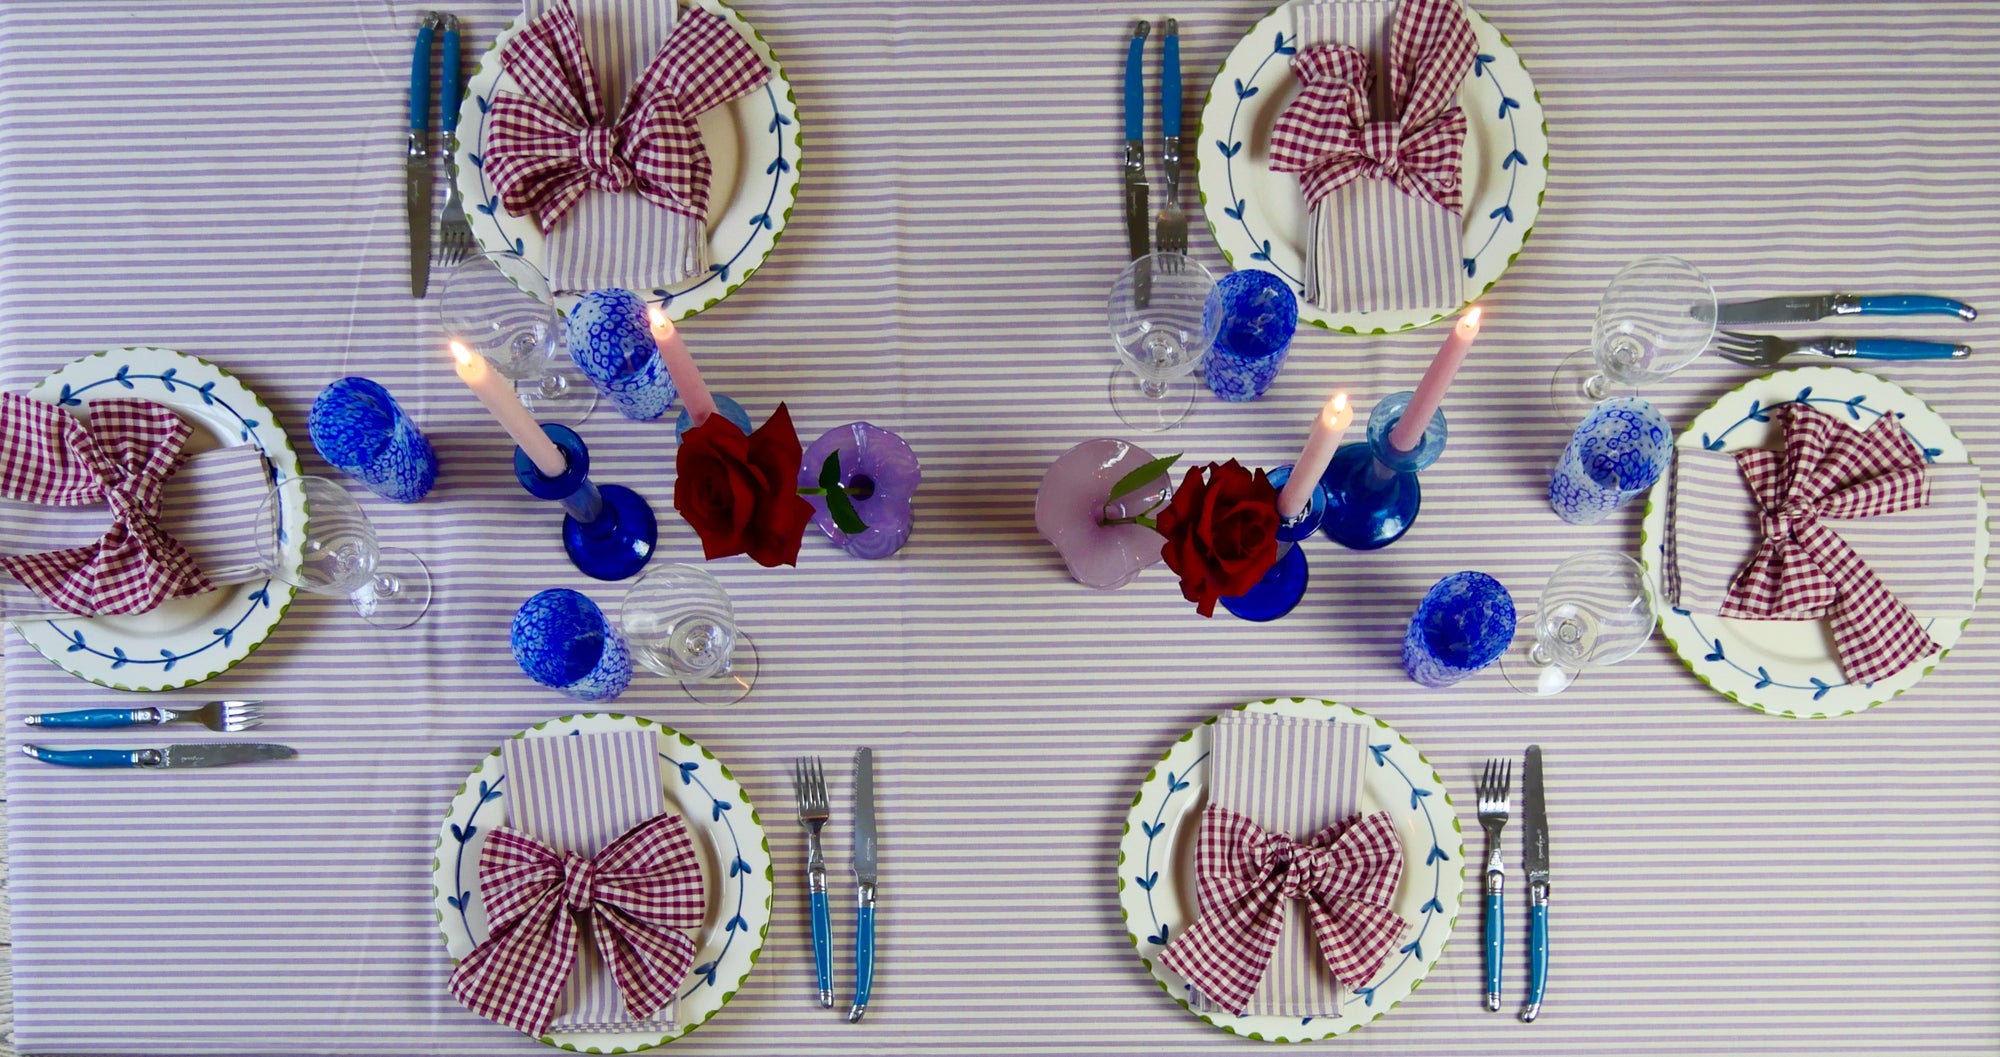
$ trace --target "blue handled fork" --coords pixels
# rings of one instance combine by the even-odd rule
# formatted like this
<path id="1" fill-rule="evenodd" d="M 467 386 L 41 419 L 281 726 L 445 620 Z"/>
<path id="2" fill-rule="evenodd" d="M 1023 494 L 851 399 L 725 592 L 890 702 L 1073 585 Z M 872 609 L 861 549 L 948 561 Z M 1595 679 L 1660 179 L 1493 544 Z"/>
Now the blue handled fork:
<path id="1" fill-rule="evenodd" d="M 819 1006 L 833 1008 L 830 907 L 826 885 L 826 871 L 821 844 L 821 831 L 830 818 L 830 807 L 821 763 L 818 757 L 801 757 L 795 761 L 794 784 L 798 818 L 808 837 L 807 876 Z"/>
<path id="2" fill-rule="evenodd" d="M 1489 759 L 1476 790 L 1478 820 L 1485 832 L 1488 848 L 1485 881 L 1484 937 L 1486 981 L 1486 1007 L 1488 1011 L 1499 1011 L 1501 1002 L 1501 980 L 1504 939 L 1504 891 L 1505 870 L 1502 854 L 1501 835 L 1510 814 L 1509 790 L 1511 779 L 1511 760 Z"/>

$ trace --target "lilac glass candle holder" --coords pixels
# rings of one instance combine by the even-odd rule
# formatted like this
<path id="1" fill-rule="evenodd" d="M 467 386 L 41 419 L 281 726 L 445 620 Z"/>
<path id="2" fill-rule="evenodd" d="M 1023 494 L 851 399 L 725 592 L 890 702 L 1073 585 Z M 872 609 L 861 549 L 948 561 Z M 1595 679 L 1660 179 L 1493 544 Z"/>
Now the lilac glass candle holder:
<path id="1" fill-rule="evenodd" d="M 558 502 L 564 510 L 563 537 L 565 551 L 579 570 L 594 578 L 609 581 L 622 580 L 638 572 L 652 556 L 657 538 L 657 521 L 649 504 L 634 491 L 619 485 L 596 485 L 588 479 L 588 449 L 576 432 L 560 424 L 544 423 L 540 427 L 565 455 L 568 464 L 564 474 L 553 478 L 543 475 L 523 450 L 515 448 L 514 469 L 518 482 L 536 498 Z"/>
<path id="2" fill-rule="evenodd" d="M 798 480 L 801 488 L 817 487 L 820 469 L 830 454 L 839 454 L 840 481 L 867 529 L 849 536 L 833 520 L 823 496 L 806 496 L 815 508 L 815 525 L 848 554 L 865 559 L 880 559 L 894 554 L 907 542 L 913 527 L 913 496 L 921 481 L 921 470 L 914 452 L 897 434 L 862 421 L 830 429 L 806 448 Z"/>
<path id="3" fill-rule="evenodd" d="M 374 381 L 361 377 L 344 377 L 326 386 L 315 400 L 308 417 L 309 432 L 316 449 L 328 463 L 357 480 L 378 496 L 397 502 L 412 503 L 422 499 L 434 485 L 440 466 L 431 445 L 386 389 Z"/>
<path id="4" fill-rule="evenodd" d="M 1429 589 L 1410 622 L 1403 642 L 1403 665 L 1410 678 L 1424 686 L 1438 688 L 1452 685 L 1499 659 L 1513 641 L 1517 618 L 1515 606 L 1504 586 L 1487 574 L 1466 570 L 1446 576 Z"/>
<path id="5" fill-rule="evenodd" d="M 1079 444 L 1057 458 L 1043 478 L 1036 496 L 1035 516 L 1037 531 L 1055 547 L 1073 578 L 1087 586 L 1106 590 L 1120 588 L 1138 577 L 1144 569 L 1162 560 L 1163 538 L 1152 528 L 1135 524 L 1103 524 L 1107 521 L 1141 515 L 1160 505 L 1172 491 L 1171 479 L 1164 473 L 1113 503 L 1109 492 L 1124 476 L 1153 460 L 1153 455 L 1135 445 L 1115 439 L 1095 439 Z"/>
<path id="6" fill-rule="evenodd" d="M 1297 298 L 1286 281 L 1269 272 L 1254 269 L 1234 272 L 1222 278 L 1205 306 L 1205 315 L 1220 315 L 1218 336 L 1204 362 L 1204 377 L 1210 389 L 1222 400 L 1235 402 L 1257 400 L 1266 392 L 1281 370 L 1298 324 Z"/>
<path id="7" fill-rule="evenodd" d="M 1414 394 L 1407 390 L 1385 396 L 1370 412 L 1366 443 L 1343 444 L 1321 478 L 1327 494 L 1327 510 L 1321 528 L 1329 538 L 1349 548 L 1363 550 L 1382 548 L 1401 538 L 1415 522 L 1422 502 L 1418 473 L 1436 461 L 1446 445 L 1447 425 L 1442 409 L 1434 413 L 1415 449 L 1407 452 L 1395 450 L 1387 438 Z"/>
<path id="8" fill-rule="evenodd" d="M 1590 411 L 1576 429 L 1552 475 L 1548 495 L 1552 510 L 1565 521 L 1575 524 L 1594 524 L 1653 487 L 1672 461 L 1674 439 L 1664 416 L 1650 403 L 1637 397 L 1617 397 L 1600 402 Z"/>
<path id="9" fill-rule="evenodd" d="M 634 672 L 628 644 L 597 605 L 587 597 L 570 589 L 549 589 L 530 597 L 516 612 L 510 630 L 510 645 L 518 665 L 536 683 L 553 688 L 574 700 L 598 703 L 615 699 L 629 686 Z"/>
<path id="10" fill-rule="evenodd" d="M 1296 518 L 1281 518 L 1277 530 L 1279 558 L 1258 584 L 1243 595 L 1221 598 L 1220 602 L 1232 614 L 1242 619 L 1259 622 L 1275 621 L 1291 612 L 1302 598 L 1309 581 L 1309 567 L 1302 548 L 1296 545 L 1318 530 L 1326 508 L 1326 494 L 1323 485 L 1315 485 L 1307 510 Z M 1294 468 L 1288 464 L 1269 471 L 1266 477 L 1281 493 Z"/>

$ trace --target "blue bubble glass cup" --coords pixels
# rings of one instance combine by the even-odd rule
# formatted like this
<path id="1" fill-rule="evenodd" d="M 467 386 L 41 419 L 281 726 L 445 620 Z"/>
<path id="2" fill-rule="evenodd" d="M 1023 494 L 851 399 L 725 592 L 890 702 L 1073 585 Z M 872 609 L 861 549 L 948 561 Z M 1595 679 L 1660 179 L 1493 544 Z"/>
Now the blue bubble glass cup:
<path id="1" fill-rule="evenodd" d="M 636 293 L 618 288 L 589 292 L 569 311 L 565 340 L 575 364 L 628 420 L 650 421 L 662 418 L 673 405 L 677 392 L 651 331 L 645 303 Z"/>
<path id="2" fill-rule="evenodd" d="M 598 606 L 586 596 L 569 589 L 549 589 L 530 597 L 515 613 L 510 632 L 511 651 L 523 671 L 538 684 L 552 688 L 579 702 L 603 702 L 615 699 L 628 687 L 634 672 L 627 642 Z"/>
<path id="3" fill-rule="evenodd" d="M 1218 327 L 1218 335 L 1204 362 L 1204 380 L 1219 399 L 1232 402 L 1251 401 L 1264 395 L 1281 370 L 1298 324 L 1297 297 L 1286 282 L 1268 271 L 1243 269 L 1221 278 L 1205 307 L 1205 315 L 1221 317 L 1206 324 Z"/>
<path id="4" fill-rule="evenodd" d="M 1411 679 L 1426 687 L 1440 688 L 1452 685 L 1500 659 L 1514 639 L 1517 620 L 1515 605 L 1505 587 L 1488 574 L 1468 570 L 1444 577 L 1429 589 L 1407 627 L 1402 653 L 1404 669 Z"/>
<path id="5" fill-rule="evenodd" d="M 1594 524 L 1653 487 L 1671 463 L 1674 439 L 1666 419 L 1652 404 L 1638 397 L 1617 397 L 1598 403 L 1577 427 L 1551 477 L 1548 496 L 1553 512 L 1572 524 Z"/>
<path id="6" fill-rule="evenodd" d="M 374 494 L 396 502 L 412 503 L 422 499 L 435 484 L 440 465 L 429 442 L 383 386 L 364 377 L 343 377 L 323 388 L 308 415 L 309 432 L 315 448 L 328 463 L 365 485 Z"/>

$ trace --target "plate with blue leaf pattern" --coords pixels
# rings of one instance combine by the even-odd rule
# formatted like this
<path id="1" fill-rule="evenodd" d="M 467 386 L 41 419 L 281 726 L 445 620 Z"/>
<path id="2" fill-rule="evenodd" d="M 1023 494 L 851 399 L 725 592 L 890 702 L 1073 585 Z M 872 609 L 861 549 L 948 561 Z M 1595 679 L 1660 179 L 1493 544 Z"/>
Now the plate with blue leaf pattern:
<path id="1" fill-rule="evenodd" d="M 1222 1030 L 1261 1041 L 1294 1042 L 1331 1038 L 1376 1020 L 1409 996 L 1437 963 L 1457 921 L 1464 884 L 1463 833 L 1452 802 L 1436 770 L 1410 742 L 1381 719 L 1326 699 L 1269 699 L 1238 706 L 1238 710 L 1362 724 L 1370 730 L 1361 802 L 1363 812 L 1388 811 L 1404 848 L 1404 871 L 1392 908 L 1411 924 L 1399 947 L 1369 984 L 1349 996 L 1342 1017 L 1237 1016 L 1197 1009 L 1190 1003 L 1191 986 L 1158 960 L 1165 947 L 1196 919 L 1197 906 L 1194 851 L 1202 810 L 1206 805 L 1213 716 L 1180 737 L 1144 777 L 1120 838 L 1117 877 L 1120 910 L 1132 942 L 1153 978 L 1181 1007 Z"/>
<path id="2" fill-rule="evenodd" d="M 26 641 L 62 669 L 98 685 L 129 691 L 162 691 L 195 685 L 224 672 L 250 655 L 270 635 L 291 604 L 296 589 L 276 579 L 260 578 L 186 598 L 170 600 L 144 614 L 33 620 L 15 625 Z M 193 427 L 188 452 L 253 443 L 261 449 L 276 481 L 299 473 L 298 454 L 268 406 L 231 374 L 206 360 L 167 348 L 120 347 L 79 359 L 52 373 L 26 395 L 74 410 L 100 398 L 144 399 L 170 408 Z M 303 524 L 305 511 L 302 496 L 279 512 L 286 524 Z M 294 533 L 284 552 L 294 566 L 302 560 L 303 533 Z"/>
<path id="3" fill-rule="evenodd" d="M 617 713 L 585 713 L 561 716 L 515 734 L 515 738 L 551 737 L 642 730 L 656 732 L 666 806 L 684 819 L 693 838 L 709 900 L 708 914 L 697 936 L 696 962 L 679 990 L 678 1023 L 674 1031 L 553 1032 L 537 1041 L 566 1050 L 591 1053 L 626 1053 L 652 1048 L 686 1036 L 720 1012 L 742 987 L 768 936 L 775 887 L 770 847 L 758 813 L 740 784 L 718 758 L 686 735 L 649 719 Z M 505 824 L 507 783 L 498 746 L 482 759 L 453 797 L 438 837 L 432 868 L 431 899 L 448 952 L 454 964 L 486 938 L 486 916 L 476 880 L 478 859 L 487 831 Z"/>
<path id="4" fill-rule="evenodd" d="M 1697 613 L 1671 605 L 1661 586 L 1672 473 L 1653 486 L 1643 518 L 1639 558 L 1645 569 L 1654 608 L 1668 643 L 1700 680 L 1732 700 L 1759 711 L 1794 718 L 1827 718 L 1871 709 L 1918 684 L 1950 650 L 1970 622 L 1971 612 L 1927 615 L 1925 630 L 1943 649 L 1871 684 L 1854 684 L 1844 677 L 1825 621 L 1755 621 Z M 1768 413 L 1775 407 L 1800 401 L 1864 429 L 1885 415 L 1896 417 L 1933 463 L 1971 463 L 1966 447 L 1932 408 L 1900 386 L 1871 373 L 1839 367 L 1807 367 L 1776 372 L 1742 385 L 1696 416 L 1677 442 L 1677 448 L 1723 451 L 1780 446 Z M 1975 597 L 1983 585 L 1991 542 L 1983 484 L 1977 510 L 1973 579 Z"/>
<path id="5" fill-rule="evenodd" d="M 773 251 L 788 222 L 797 195 L 803 142 L 796 97 L 770 46 L 742 16 L 720 0 L 690 0 L 728 21 L 756 51 L 772 74 L 764 85 L 697 118 L 705 147 L 713 166 L 709 199 L 710 266 L 706 272 L 670 284 L 664 275 L 652 289 L 634 291 L 678 322 L 723 300 L 747 281 Z M 481 167 L 486 113 L 495 92 L 515 87 L 498 62 L 501 47 L 524 27 L 524 16 L 517 16 L 502 29 L 467 84 L 451 158 L 473 235 L 483 251 L 520 256 L 547 273 L 545 239 L 535 219 L 509 214 Z M 555 306 L 566 314 L 581 292 L 561 292 Z"/>
<path id="6" fill-rule="evenodd" d="M 1303 299 L 1304 255 L 1309 214 L 1296 175 L 1270 170 L 1270 128 L 1299 91 L 1290 63 L 1299 48 L 1293 9 L 1308 0 L 1293 0 L 1272 10 L 1245 35 L 1226 58 L 1203 104 L 1196 152 L 1200 195 L 1210 230 L 1232 267 L 1264 269 L 1281 277 L 1300 295 L 1299 319 L 1348 334 L 1391 333 L 1424 326 L 1458 313 L 1425 311 L 1328 313 Z M 1519 55 L 1496 27 L 1468 7 L 1466 11 L 1477 39 L 1475 64 L 1460 90 L 1459 101 L 1469 121 L 1463 152 L 1463 302 L 1469 303 L 1491 288 L 1521 251 L 1537 219 L 1547 184 L 1549 157 L 1546 123 L 1539 95 Z"/>

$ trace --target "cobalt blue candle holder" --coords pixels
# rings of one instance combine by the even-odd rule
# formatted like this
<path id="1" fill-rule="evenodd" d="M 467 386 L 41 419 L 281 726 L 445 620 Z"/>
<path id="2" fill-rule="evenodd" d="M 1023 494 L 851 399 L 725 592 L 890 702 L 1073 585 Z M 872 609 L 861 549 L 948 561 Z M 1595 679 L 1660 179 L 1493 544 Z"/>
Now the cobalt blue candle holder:
<path id="1" fill-rule="evenodd" d="M 737 425 L 747 437 L 753 430 L 753 426 L 747 411 L 731 398 L 720 393 L 710 393 L 717 406 L 717 414 Z M 684 405 L 676 418 L 676 439 L 679 440 L 692 426 L 691 418 Z"/>
<path id="2" fill-rule="evenodd" d="M 1267 622 L 1283 617 L 1293 610 L 1302 598 L 1309 582 L 1309 566 L 1302 549 L 1296 544 L 1311 536 L 1319 527 L 1326 509 L 1326 494 L 1323 484 L 1314 488 L 1307 510 L 1297 518 L 1280 520 L 1277 532 L 1279 559 L 1257 585 L 1243 595 L 1221 598 L 1220 603 L 1236 617 L 1256 622 Z M 1268 472 L 1269 482 L 1281 492 L 1291 476 L 1292 465 L 1284 465 Z"/>
<path id="3" fill-rule="evenodd" d="M 368 378 L 348 376 L 335 381 L 322 389 L 309 413 L 308 426 L 315 448 L 328 463 L 364 484 L 374 494 L 396 502 L 413 503 L 424 497 L 435 483 L 440 465 L 430 444 L 385 388 Z"/>
<path id="4" fill-rule="evenodd" d="M 1256 400 L 1266 392 L 1281 370 L 1297 327 L 1298 313 L 1297 299 L 1287 282 L 1270 272 L 1252 269 L 1234 272 L 1222 278 L 1203 309 L 1206 317 L 1220 316 L 1218 336 L 1206 357 L 1203 374 L 1210 389 L 1222 400 L 1236 402 Z M 1211 318 L 1204 325 L 1218 326 Z"/>
<path id="5" fill-rule="evenodd" d="M 567 470 L 557 478 L 545 477 L 518 445 L 514 454 L 514 471 L 521 485 L 534 497 L 558 502 L 565 512 L 563 539 L 566 552 L 577 569 L 598 580 L 615 581 L 635 575 L 651 558 L 657 539 L 657 521 L 649 504 L 634 491 L 619 485 L 597 486 L 588 479 L 589 453 L 580 436 L 564 425 L 543 422 L 542 431 L 561 449 L 567 460 Z"/>
<path id="6" fill-rule="evenodd" d="M 1370 412 L 1366 442 L 1342 445 L 1321 478 L 1327 494 L 1327 509 L 1321 528 L 1330 539 L 1352 549 L 1367 550 L 1385 547 L 1401 538 L 1415 522 L 1422 502 L 1417 473 L 1434 463 L 1445 447 L 1448 429 L 1442 409 L 1434 413 L 1414 451 L 1396 451 L 1387 438 L 1414 394 L 1407 390 L 1384 397 Z"/>
<path id="7" fill-rule="evenodd" d="M 652 333 L 644 301 L 637 295 L 621 288 L 587 292 L 570 311 L 566 328 L 566 343 L 577 366 L 628 420 L 651 421 L 663 417 L 674 402 L 677 393 Z"/>
<path id="8" fill-rule="evenodd" d="M 566 696 L 585 703 L 615 700 L 629 685 L 634 673 L 628 644 L 596 604 L 587 597 L 570 589 L 549 589 L 530 597 L 516 612 L 510 630 L 510 642 L 516 662 L 534 682 L 557 690 Z"/>
<path id="9" fill-rule="evenodd" d="M 1450 686 L 1498 660 L 1514 640 L 1517 618 L 1515 606 L 1504 586 L 1487 574 L 1466 570 L 1446 576 L 1429 589 L 1409 624 L 1403 644 L 1403 665 L 1410 678 L 1424 686 L 1438 688 Z"/>
<path id="10" fill-rule="evenodd" d="M 1674 440 L 1665 417 L 1649 402 L 1636 397 L 1617 397 L 1598 403 L 1577 427 L 1552 475 L 1548 494 L 1551 507 L 1563 520 L 1575 524 L 1593 524 L 1652 488 L 1671 463 Z"/>

